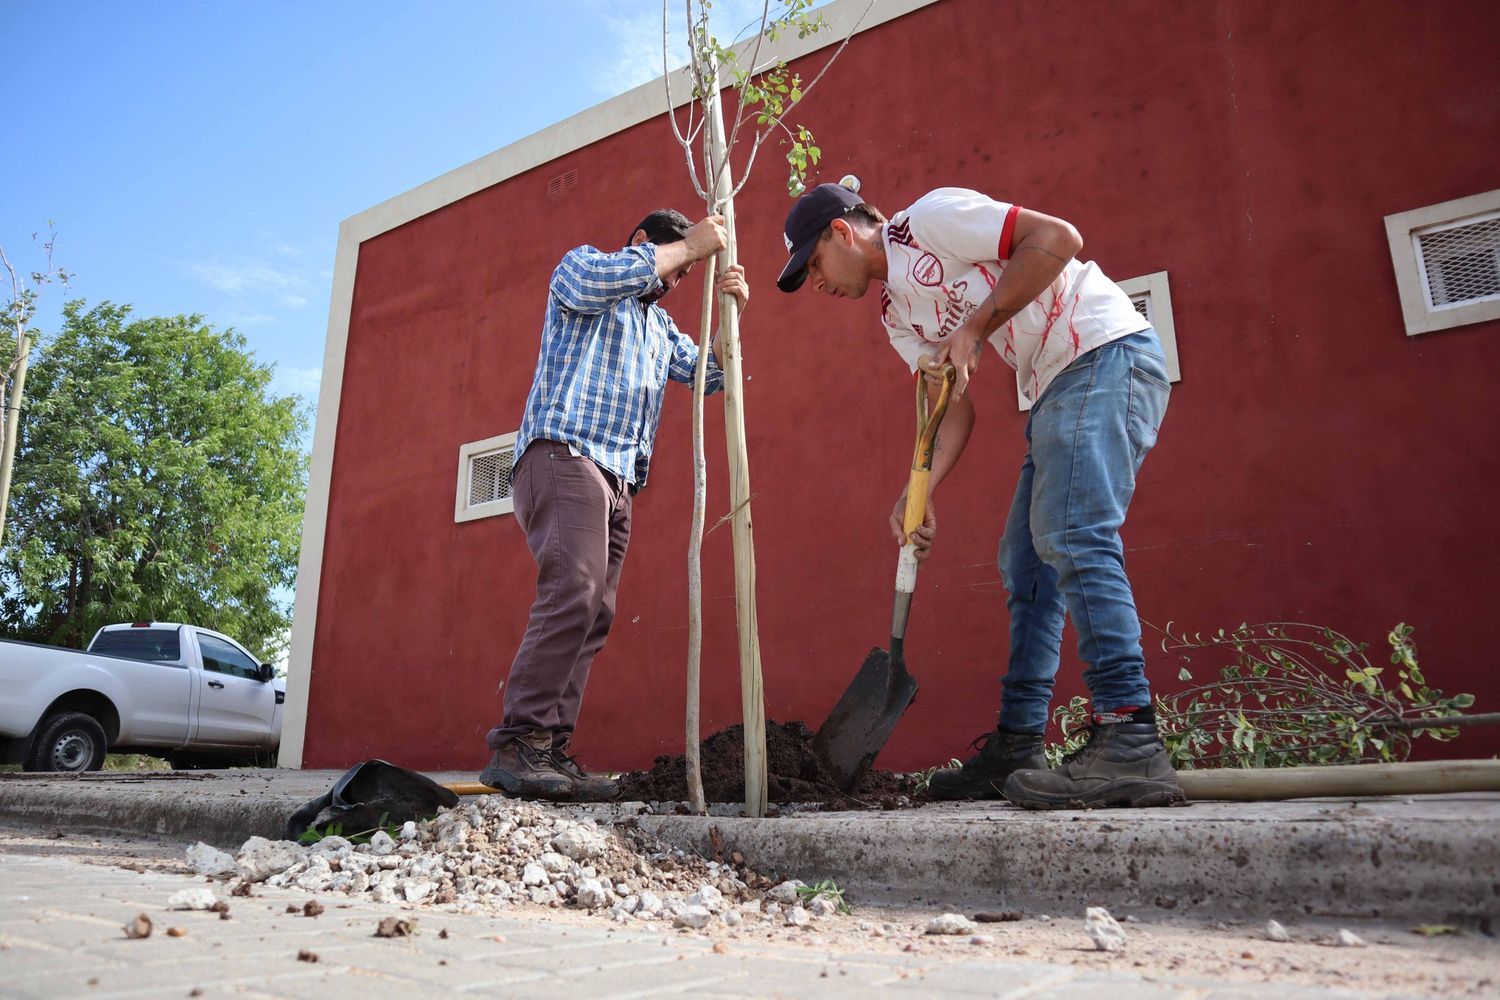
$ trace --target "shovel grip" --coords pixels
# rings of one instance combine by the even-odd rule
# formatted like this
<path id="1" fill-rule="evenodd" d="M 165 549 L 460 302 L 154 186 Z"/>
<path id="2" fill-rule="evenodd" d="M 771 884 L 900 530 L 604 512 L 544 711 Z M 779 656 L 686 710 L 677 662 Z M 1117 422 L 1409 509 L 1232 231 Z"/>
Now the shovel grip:
<path id="1" fill-rule="evenodd" d="M 936 436 L 949 404 L 956 376 L 956 370 L 952 364 L 945 364 L 940 373 L 943 380 L 937 401 L 929 414 L 926 378 L 920 371 L 916 377 L 917 438 L 908 485 L 903 521 L 903 535 L 908 541 L 912 532 L 924 523 L 926 505 L 930 492 L 931 468 Z"/>
<path id="2" fill-rule="evenodd" d="M 911 469 L 906 498 L 906 503 L 903 520 L 903 537 L 909 539 L 911 533 L 924 524 L 925 510 L 930 490 L 931 469 Z"/>

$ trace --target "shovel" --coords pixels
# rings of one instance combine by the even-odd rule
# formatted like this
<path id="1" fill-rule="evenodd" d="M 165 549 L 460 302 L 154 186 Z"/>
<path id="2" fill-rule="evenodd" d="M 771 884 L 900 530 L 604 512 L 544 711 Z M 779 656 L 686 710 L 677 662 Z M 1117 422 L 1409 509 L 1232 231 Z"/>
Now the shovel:
<path id="1" fill-rule="evenodd" d="M 897 568 L 890 652 L 877 648 L 871 652 L 813 739 L 813 753 L 843 791 L 851 791 L 863 778 L 917 692 L 918 684 L 907 668 L 904 656 L 904 636 L 918 569 L 914 546 L 908 540 L 901 548 Z M 902 535 L 906 538 L 923 523 L 930 484 L 932 456 L 936 434 L 948 406 L 956 372 L 949 363 L 941 369 L 942 385 L 935 409 L 929 414 L 926 379 L 920 371 L 916 380 L 917 438 L 907 493 Z"/>

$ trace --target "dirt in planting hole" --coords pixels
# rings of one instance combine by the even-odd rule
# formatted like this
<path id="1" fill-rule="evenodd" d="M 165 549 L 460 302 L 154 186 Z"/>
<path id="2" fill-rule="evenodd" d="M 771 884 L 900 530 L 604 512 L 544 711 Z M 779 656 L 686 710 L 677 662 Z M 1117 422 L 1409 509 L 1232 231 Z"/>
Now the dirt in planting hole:
<path id="1" fill-rule="evenodd" d="M 812 752 L 813 732 L 800 721 L 781 723 L 767 721 L 768 799 L 773 803 L 808 803 L 843 809 L 891 809 L 912 807 L 927 798 L 916 793 L 916 777 L 885 771 L 870 771 L 852 793 L 842 792 Z M 744 761 L 743 726 L 735 725 L 710 736 L 701 743 L 700 757 L 705 799 L 712 804 L 744 801 Z M 684 755 L 661 755 L 650 770 L 622 774 L 620 799 L 629 801 L 680 802 L 688 798 Z"/>

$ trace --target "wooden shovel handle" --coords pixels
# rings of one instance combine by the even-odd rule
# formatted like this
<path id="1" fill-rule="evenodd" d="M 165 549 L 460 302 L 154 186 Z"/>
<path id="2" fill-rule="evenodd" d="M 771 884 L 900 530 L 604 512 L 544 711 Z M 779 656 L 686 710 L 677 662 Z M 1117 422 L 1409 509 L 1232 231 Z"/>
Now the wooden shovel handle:
<path id="1" fill-rule="evenodd" d="M 926 505 L 929 493 L 932 458 L 937 432 L 948 407 L 957 372 L 952 364 L 945 364 L 940 372 L 943 381 L 936 405 L 929 415 L 927 386 L 924 372 L 918 371 L 916 379 L 917 439 L 909 481 L 903 524 L 903 533 L 905 538 L 924 523 Z"/>

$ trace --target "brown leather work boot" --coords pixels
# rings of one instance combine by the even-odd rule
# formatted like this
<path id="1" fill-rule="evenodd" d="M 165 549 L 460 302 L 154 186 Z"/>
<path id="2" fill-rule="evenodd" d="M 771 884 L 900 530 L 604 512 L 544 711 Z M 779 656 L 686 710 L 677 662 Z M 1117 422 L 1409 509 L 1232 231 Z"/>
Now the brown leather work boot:
<path id="1" fill-rule="evenodd" d="M 574 799 L 578 801 L 591 802 L 599 802 L 613 800 L 619 793 L 618 782 L 602 774 L 590 774 L 583 769 L 576 759 L 566 752 L 570 742 L 565 740 L 552 746 L 548 752 L 549 757 L 556 768 L 573 779 L 575 787 Z"/>
<path id="2" fill-rule="evenodd" d="M 538 748 L 525 738 L 518 737 L 508 740 L 493 751 L 491 760 L 479 776 L 480 782 L 492 788 L 499 788 L 512 797 L 565 801 L 575 798 L 576 782 L 572 776 L 560 770 L 552 758 L 550 750 Z"/>
<path id="3" fill-rule="evenodd" d="M 1043 749 L 1043 735 L 1039 733 L 1014 733 L 998 728 L 976 739 L 971 745 L 979 749 L 978 753 L 963 763 L 960 769 L 939 769 L 929 778 L 928 795 L 935 800 L 971 799 L 976 800 L 1000 799 L 1007 779 L 1013 772 L 1023 769 L 1046 769 L 1047 765 Z"/>
<path id="4" fill-rule="evenodd" d="M 1088 742 L 1070 754 L 1058 768 L 1051 770 L 1016 770 L 1003 785 L 1004 796 L 1013 804 L 1030 809 L 1084 809 L 1106 807 L 1153 807 L 1180 805 L 1186 800 L 1154 721 L 1144 722 L 1129 721 L 1116 723 L 1096 723 L 1090 727 Z"/>

